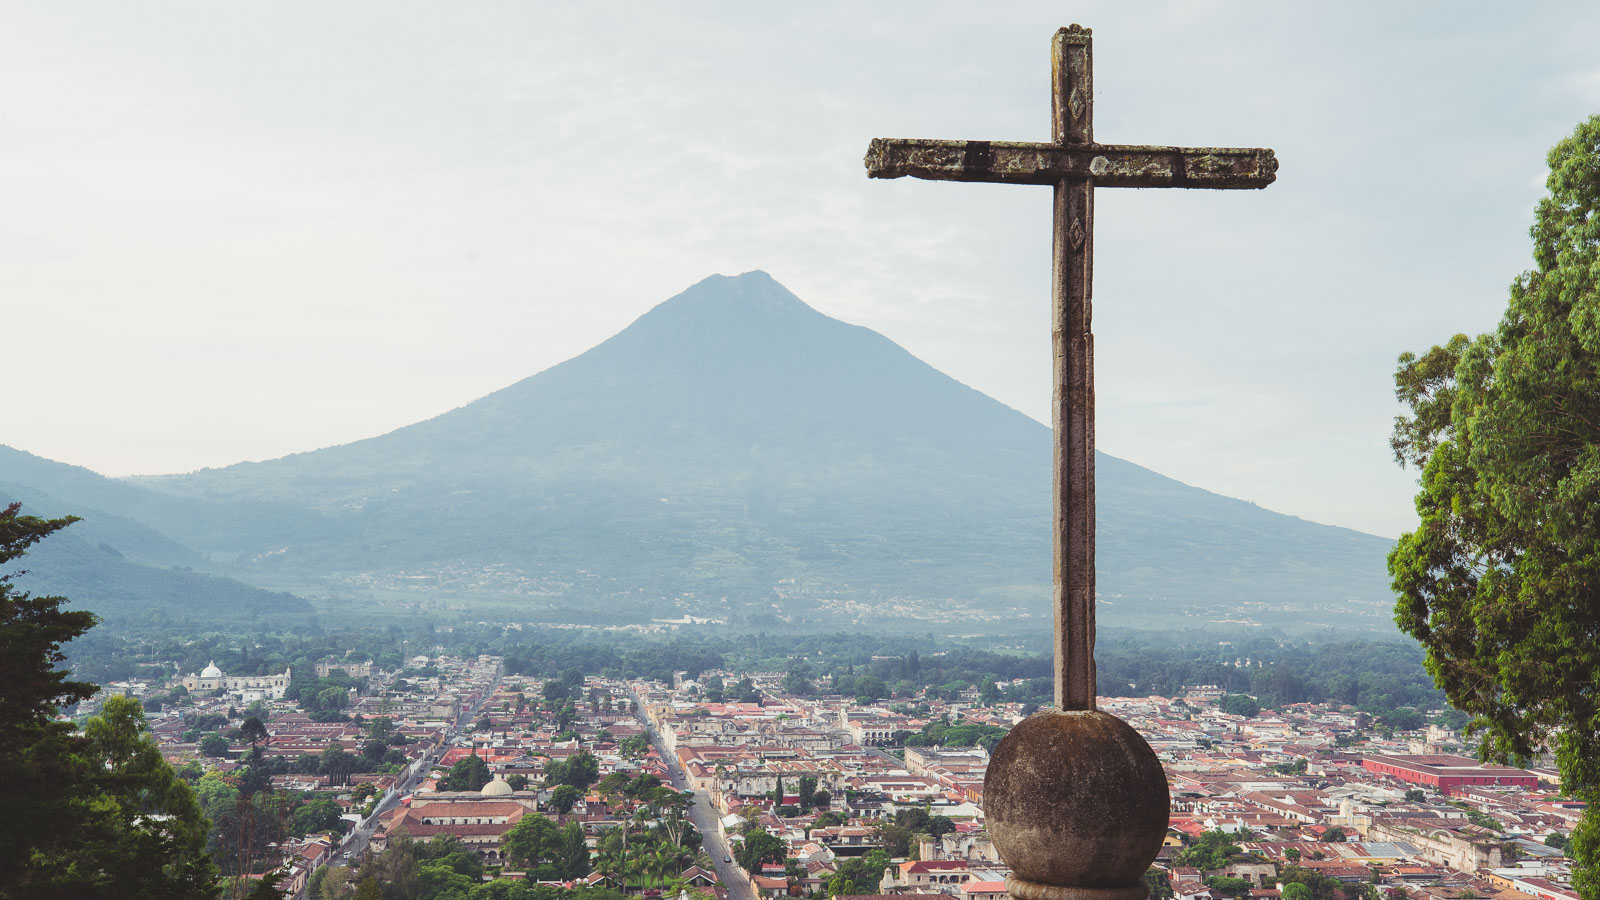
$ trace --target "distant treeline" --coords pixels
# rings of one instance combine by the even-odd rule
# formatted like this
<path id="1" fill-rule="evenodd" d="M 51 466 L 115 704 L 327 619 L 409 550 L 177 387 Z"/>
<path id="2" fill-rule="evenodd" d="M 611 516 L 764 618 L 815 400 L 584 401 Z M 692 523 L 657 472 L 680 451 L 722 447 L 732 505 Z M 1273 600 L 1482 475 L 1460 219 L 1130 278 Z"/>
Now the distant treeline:
<path id="1" fill-rule="evenodd" d="M 986 700 L 1006 699 L 1042 707 L 1052 702 L 1048 635 L 1032 634 L 980 641 L 914 634 L 875 633 L 715 635 L 663 639 L 637 634 L 604 635 L 570 629 L 509 630 L 492 626 L 458 626 L 450 631 L 392 625 L 322 634 L 272 634 L 262 628 L 240 633 L 171 634 L 156 638 L 87 636 L 71 646 L 74 668 L 99 682 L 149 673 L 148 661 L 177 661 L 182 672 L 197 671 L 212 659 L 229 674 L 263 674 L 294 666 L 297 685 L 316 660 L 353 651 L 385 668 L 395 668 L 415 655 L 443 652 L 502 655 L 507 675 L 545 680 L 571 672 L 668 681 L 679 671 L 693 679 L 710 670 L 787 672 L 791 689 L 901 702 L 922 691 L 947 699 L 975 689 Z M 1100 692 L 1109 696 L 1180 695 L 1186 685 L 1213 684 L 1230 693 L 1254 695 L 1265 709 L 1301 701 L 1346 703 L 1379 717 L 1407 707 L 1425 711 L 1444 707 L 1444 699 L 1422 667 L 1422 653 L 1415 645 L 1396 641 L 1303 641 L 1270 634 L 1161 632 L 1102 630 L 1096 652 Z"/>

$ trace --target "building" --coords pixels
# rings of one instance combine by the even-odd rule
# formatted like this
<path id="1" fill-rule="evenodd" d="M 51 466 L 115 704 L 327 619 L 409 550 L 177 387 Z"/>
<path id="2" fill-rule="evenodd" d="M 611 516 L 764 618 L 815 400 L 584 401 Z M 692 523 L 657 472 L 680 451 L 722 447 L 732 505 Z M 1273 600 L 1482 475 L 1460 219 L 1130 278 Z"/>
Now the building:
<path id="1" fill-rule="evenodd" d="M 291 670 L 286 669 L 282 674 L 261 676 L 226 676 L 212 661 L 198 674 L 191 673 L 181 680 L 186 690 L 193 694 L 226 694 L 246 702 L 266 699 L 277 700 L 283 697 L 290 683 Z"/>
<path id="2" fill-rule="evenodd" d="M 1540 781 L 1535 773 L 1510 767 L 1483 763 L 1468 757 L 1452 755 L 1398 755 L 1388 756 L 1374 755 L 1362 759 L 1363 768 L 1376 774 L 1392 777 L 1408 783 L 1430 787 L 1448 795 L 1458 788 L 1474 786 L 1516 787 L 1526 790 L 1536 790 Z"/>
<path id="3" fill-rule="evenodd" d="M 907 892 L 919 892 L 930 888 L 941 893 L 941 885 L 959 885 L 971 880 L 970 864 L 965 860 L 910 860 L 886 869 L 879 886 L 884 893 Z"/>
<path id="4" fill-rule="evenodd" d="M 535 792 L 516 792 L 497 775 L 478 792 L 450 792 L 435 796 L 415 795 L 409 805 L 400 807 L 384 822 L 381 832 L 373 837 L 373 847 L 379 851 L 386 845 L 388 837 L 402 831 L 421 841 L 430 840 L 439 835 L 454 835 L 485 861 L 497 864 L 502 861 L 501 842 L 505 834 L 536 807 Z"/>
<path id="5" fill-rule="evenodd" d="M 366 678 L 371 676 L 373 669 L 373 663 L 370 659 L 359 662 L 348 660 L 340 660 L 331 658 L 320 661 L 315 666 L 318 678 L 325 678 L 336 672 L 341 672 L 348 676 L 356 678 Z"/>

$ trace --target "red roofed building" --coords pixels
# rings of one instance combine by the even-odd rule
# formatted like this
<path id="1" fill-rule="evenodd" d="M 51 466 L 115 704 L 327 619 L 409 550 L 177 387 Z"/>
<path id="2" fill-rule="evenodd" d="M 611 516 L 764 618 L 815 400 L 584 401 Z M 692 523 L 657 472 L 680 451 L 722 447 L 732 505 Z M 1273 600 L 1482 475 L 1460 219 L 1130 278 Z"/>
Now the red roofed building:
<path id="1" fill-rule="evenodd" d="M 381 837 L 375 834 L 373 841 L 379 850 L 388 836 L 403 830 L 418 840 L 426 842 L 436 836 L 446 834 L 455 836 L 487 861 L 501 861 L 500 844 L 504 834 L 530 811 L 522 802 L 481 800 L 477 801 L 440 801 L 417 803 L 399 808 L 384 824 Z"/>
<path id="2" fill-rule="evenodd" d="M 1437 754 L 1433 755 L 1366 756 L 1362 761 L 1363 767 L 1373 773 L 1395 778 L 1408 783 L 1429 786 L 1447 794 L 1456 788 L 1486 785 L 1521 788 L 1525 790 L 1538 789 L 1538 775 L 1521 769 L 1482 763 L 1474 759 L 1461 756 Z"/>
<path id="3" fill-rule="evenodd" d="M 788 892 L 788 884 L 786 878 L 778 877 L 777 878 L 755 875 L 750 877 L 750 882 L 760 896 L 776 899 L 786 897 Z"/>
<path id="4" fill-rule="evenodd" d="M 971 876 L 968 860 L 914 860 L 901 863 L 889 870 L 894 888 L 917 888 L 938 885 L 956 885 L 966 883 Z M 886 883 L 882 887 L 886 888 L 890 885 Z"/>

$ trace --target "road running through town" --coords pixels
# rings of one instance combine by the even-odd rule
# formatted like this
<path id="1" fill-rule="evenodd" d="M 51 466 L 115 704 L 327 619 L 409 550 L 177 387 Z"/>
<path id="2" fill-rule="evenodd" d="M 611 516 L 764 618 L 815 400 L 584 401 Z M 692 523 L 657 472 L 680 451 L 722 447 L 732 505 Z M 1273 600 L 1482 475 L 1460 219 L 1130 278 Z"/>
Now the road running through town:
<path id="1" fill-rule="evenodd" d="M 463 711 L 447 732 L 440 744 L 425 755 L 426 763 L 419 767 L 391 792 L 389 797 L 369 817 L 347 836 L 332 858 L 332 865 L 346 864 L 359 858 L 366 849 L 371 838 L 382 818 L 400 804 L 404 796 L 409 794 L 430 772 L 441 756 L 449 749 L 454 739 L 475 717 L 499 687 L 499 680 L 487 688 L 472 707 Z"/>
<path id="2" fill-rule="evenodd" d="M 689 819 L 703 836 L 703 849 L 713 859 L 721 883 L 727 890 L 731 900 L 757 900 L 757 895 L 747 873 L 736 863 L 728 862 L 731 852 L 718 825 L 719 816 L 708 793 L 693 790 L 694 801 L 688 808 Z M 657 730 L 653 727 L 644 711 L 644 703 L 635 692 L 633 701 L 637 717 L 645 729 L 647 735 L 670 772 L 675 789 L 685 790 L 690 788 L 686 773 L 675 755 L 668 752 Z"/>

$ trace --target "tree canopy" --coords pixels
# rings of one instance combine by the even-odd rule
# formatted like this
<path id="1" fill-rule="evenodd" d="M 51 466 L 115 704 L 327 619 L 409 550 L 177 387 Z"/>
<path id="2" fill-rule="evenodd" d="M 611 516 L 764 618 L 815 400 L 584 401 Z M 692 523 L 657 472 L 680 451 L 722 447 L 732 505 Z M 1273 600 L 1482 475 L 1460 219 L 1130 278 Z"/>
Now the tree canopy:
<path id="1" fill-rule="evenodd" d="M 1460 334 L 1420 355 L 1403 354 L 1396 375 L 1397 395 L 1410 412 L 1396 421 L 1392 444 L 1398 462 L 1420 469 L 1419 527 L 1401 538 L 1388 561 L 1398 599 L 1396 621 L 1427 648 L 1426 666 L 1455 706 L 1474 716 L 1471 728 L 1484 736 L 1482 751 L 1489 759 L 1510 760 L 1553 746 L 1565 788 L 1590 804 L 1573 837 L 1574 885 L 1586 900 L 1600 898 L 1600 642 L 1600 409 L 1600 115 L 1585 121 L 1549 152 L 1548 196 L 1538 203 L 1532 233 L 1535 267 L 1512 281 L 1508 308 L 1495 331 L 1472 338 Z"/>
<path id="2" fill-rule="evenodd" d="M 754 874 L 758 874 L 765 862 L 783 862 L 786 847 L 782 840 L 762 828 L 757 827 L 745 834 L 743 840 L 734 850 L 733 854 L 739 865 Z"/>
<path id="3" fill-rule="evenodd" d="M 174 774 L 147 731 L 140 702 L 123 696 L 110 697 L 77 735 L 70 724 L 55 721 L 57 709 L 91 697 L 96 686 L 68 679 L 61 646 L 89 629 L 97 621 L 90 612 L 63 609 L 65 597 L 29 595 L 11 584 L 16 572 L 0 573 L 0 771 L 6 772 L 8 815 L 0 819 L 0 897 L 160 896 L 184 900 L 216 897 L 216 867 L 205 848 L 208 824 L 191 789 Z M 18 503 L 0 508 L 0 565 L 14 561 L 35 543 L 75 521 L 22 516 Z"/>
<path id="4" fill-rule="evenodd" d="M 448 791 L 478 791 L 491 780 L 491 774 L 485 760 L 475 754 L 461 758 L 453 764 L 444 781 L 443 788 Z"/>

